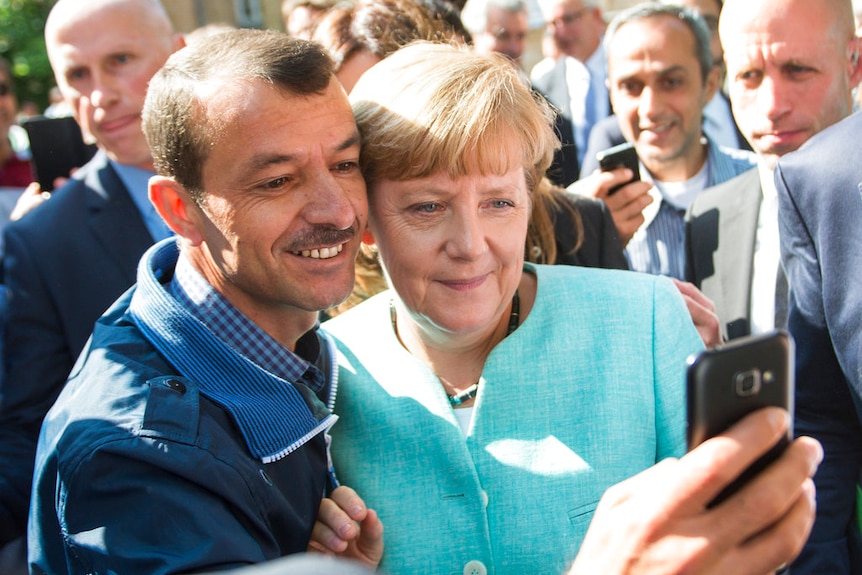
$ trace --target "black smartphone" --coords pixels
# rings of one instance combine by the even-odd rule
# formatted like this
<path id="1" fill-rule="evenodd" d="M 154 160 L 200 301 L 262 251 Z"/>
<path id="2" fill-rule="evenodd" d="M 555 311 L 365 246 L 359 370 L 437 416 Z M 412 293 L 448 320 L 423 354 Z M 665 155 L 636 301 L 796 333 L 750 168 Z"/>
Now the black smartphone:
<path id="1" fill-rule="evenodd" d="M 596 155 L 599 165 L 601 171 L 609 171 L 620 168 L 628 168 L 633 172 L 633 177 L 626 182 L 610 189 L 607 195 L 611 195 L 629 183 L 640 180 L 639 167 L 639 159 L 634 145 L 628 142 L 600 151 Z"/>
<path id="2" fill-rule="evenodd" d="M 50 118 L 38 117 L 29 119 L 22 124 L 28 135 L 35 176 L 43 191 L 52 191 L 54 180 L 59 177 L 68 178 L 72 169 L 83 166 L 96 153 L 96 146 L 85 143 L 79 126 L 73 117 Z"/>
<path id="3" fill-rule="evenodd" d="M 724 431 L 750 412 L 769 406 L 781 407 L 793 415 L 795 382 L 794 363 L 794 342 L 788 332 L 778 331 L 736 339 L 714 348 L 705 350 L 688 358 L 687 379 L 687 443 L 690 450 L 711 437 Z M 793 439 L 792 421 L 787 433 L 781 440 L 730 484 L 709 505 L 717 505 L 779 456 Z"/>

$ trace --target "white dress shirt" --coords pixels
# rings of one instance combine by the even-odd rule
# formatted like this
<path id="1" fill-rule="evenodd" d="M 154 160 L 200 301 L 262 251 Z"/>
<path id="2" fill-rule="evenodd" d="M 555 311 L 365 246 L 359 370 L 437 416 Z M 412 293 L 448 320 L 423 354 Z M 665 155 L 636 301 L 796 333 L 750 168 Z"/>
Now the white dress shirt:
<path id="1" fill-rule="evenodd" d="M 756 233 L 753 268 L 750 317 L 752 334 L 767 332 L 775 328 L 775 299 L 776 277 L 780 263 L 780 250 L 778 224 L 778 203 L 773 171 L 758 158 L 758 166 L 763 197 L 760 208 Z"/>
<path id="2" fill-rule="evenodd" d="M 644 220 L 627 245 L 625 251 L 631 270 L 684 279 L 685 253 L 685 212 L 695 197 L 708 186 L 709 162 L 707 158 L 700 170 L 689 180 L 678 182 L 657 182 L 652 179 L 648 171 L 641 165 L 640 173 L 645 181 L 653 181 L 654 186 L 648 191 L 654 201 L 643 210 Z"/>

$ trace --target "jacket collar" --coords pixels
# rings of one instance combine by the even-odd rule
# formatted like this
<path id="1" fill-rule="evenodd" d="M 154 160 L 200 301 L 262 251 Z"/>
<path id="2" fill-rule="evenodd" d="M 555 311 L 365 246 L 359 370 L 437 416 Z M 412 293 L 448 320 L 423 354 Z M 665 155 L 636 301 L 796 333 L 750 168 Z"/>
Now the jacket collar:
<path id="1" fill-rule="evenodd" d="M 141 260 L 138 270 L 138 283 L 129 308 L 133 320 L 144 335 L 182 375 L 197 382 L 203 395 L 221 406 L 233 417 L 252 455 L 265 464 L 283 458 L 332 425 L 338 419 L 301 383 L 293 384 L 264 370 L 247 358 L 239 355 L 195 318 L 169 294 L 164 285 L 171 280 L 180 253 L 176 240 L 167 239 L 150 248 Z"/>

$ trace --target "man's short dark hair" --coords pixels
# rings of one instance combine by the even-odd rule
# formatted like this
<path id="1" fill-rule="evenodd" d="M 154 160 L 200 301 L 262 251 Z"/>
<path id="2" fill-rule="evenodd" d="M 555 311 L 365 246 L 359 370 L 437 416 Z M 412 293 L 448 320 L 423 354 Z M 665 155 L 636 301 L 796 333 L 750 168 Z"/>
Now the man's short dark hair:
<path id="1" fill-rule="evenodd" d="M 290 94 L 305 95 L 323 93 L 334 77 L 331 59 L 319 45 L 303 40 L 292 38 L 281 32 L 244 29 L 238 29 L 201 40 L 173 54 L 150 82 L 143 110 L 143 126 L 158 174 L 172 178 L 188 190 L 197 203 L 202 200 L 202 166 L 207 158 L 211 144 L 217 140 L 222 126 L 206 116 L 201 87 L 206 81 L 218 79 L 227 82 L 262 80 Z"/>
<path id="2" fill-rule="evenodd" d="M 675 18 L 684 24 L 692 33 L 695 39 L 695 55 L 699 63 L 704 84 L 714 65 L 711 50 L 711 36 L 708 26 L 700 15 L 690 8 L 677 5 L 655 2 L 650 2 L 637 5 L 621 12 L 612 20 L 607 29 L 604 39 L 606 54 L 620 27 L 628 23 L 650 18 L 665 16 Z"/>

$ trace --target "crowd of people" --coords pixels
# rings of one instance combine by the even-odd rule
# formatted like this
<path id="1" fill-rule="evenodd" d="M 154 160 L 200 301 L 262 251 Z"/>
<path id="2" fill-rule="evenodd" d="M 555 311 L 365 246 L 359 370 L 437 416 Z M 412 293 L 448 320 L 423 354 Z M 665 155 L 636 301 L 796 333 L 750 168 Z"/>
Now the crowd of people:
<path id="1" fill-rule="evenodd" d="M 0 192 L 16 191 L 3 231 L 0 301 L 0 570 L 9 574 L 246 572 L 244 567 L 265 563 L 271 573 L 713 574 L 862 574 L 862 395 L 859 306 L 854 295 L 862 212 L 854 101 L 862 73 L 852 0 L 659 0 L 607 14 L 598 0 L 284 0 L 284 31 L 211 26 L 178 34 L 160 0 L 56 0 L 45 24 L 45 44 L 62 102 L 98 152 L 49 195 L 38 186 L 19 130 L 12 69 L 0 59 Z M 796 339 L 796 410 L 762 409 L 692 450 L 686 446 L 686 359 L 725 340 L 785 329 Z M 709 505 L 718 493 L 791 428 L 797 437 L 777 460 L 719 505 Z M 599 170 L 595 153 L 626 141 L 635 146 L 640 167 Z M 533 19 L 546 23 L 542 46 L 530 46 Z M 525 70 L 530 48 L 545 57 Z"/>

